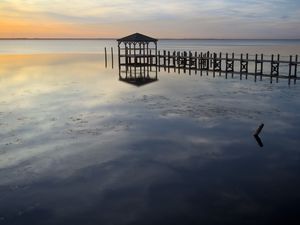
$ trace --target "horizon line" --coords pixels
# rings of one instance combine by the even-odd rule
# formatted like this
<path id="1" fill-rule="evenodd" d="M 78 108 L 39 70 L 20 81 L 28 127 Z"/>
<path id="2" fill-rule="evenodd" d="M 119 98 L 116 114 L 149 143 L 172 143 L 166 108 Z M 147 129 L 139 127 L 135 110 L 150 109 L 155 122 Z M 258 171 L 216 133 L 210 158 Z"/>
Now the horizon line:
<path id="1" fill-rule="evenodd" d="M 300 38 L 156 38 L 159 40 L 300 40 Z M 82 38 L 76 37 L 56 38 L 45 37 L 37 38 L 30 38 L 22 37 L 20 38 L 0 38 L 0 40 L 117 40 L 118 38 L 107 37 L 103 38 Z"/>

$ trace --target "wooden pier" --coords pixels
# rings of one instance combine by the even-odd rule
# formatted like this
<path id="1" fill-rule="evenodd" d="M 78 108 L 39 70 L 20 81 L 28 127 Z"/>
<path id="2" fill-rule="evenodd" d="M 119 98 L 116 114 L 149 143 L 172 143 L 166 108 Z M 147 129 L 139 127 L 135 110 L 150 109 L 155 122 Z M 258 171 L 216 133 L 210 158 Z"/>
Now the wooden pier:
<path id="1" fill-rule="evenodd" d="M 159 50 L 157 53 L 157 59 L 156 59 L 159 70 L 163 69 L 169 72 L 171 68 L 179 73 L 183 70 L 183 73 L 189 72 L 190 75 L 193 71 L 196 75 L 199 71 L 201 77 L 204 73 L 208 75 L 210 71 L 214 77 L 224 75 L 226 79 L 230 76 L 238 75 L 241 79 L 245 78 L 246 79 L 250 76 L 254 76 L 255 82 L 258 79 L 262 80 L 263 77 L 268 77 L 271 83 L 275 80 L 277 83 L 279 78 L 288 79 L 289 85 L 293 80 L 294 84 L 300 78 L 298 68 L 300 64 L 298 60 L 298 55 L 290 56 L 288 60 L 284 57 L 280 57 L 280 55 L 276 55 L 266 56 L 262 54 L 258 55 L 241 54 L 237 55 L 233 53 L 229 54 L 204 52 L 196 53 L 198 52 L 185 51 L 181 52 L 177 51 L 173 51 Z"/>
<path id="2" fill-rule="evenodd" d="M 162 70 L 170 72 L 184 73 L 206 75 L 212 74 L 213 77 L 219 76 L 223 76 L 227 79 L 229 77 L 233 78 L 237 76 L 241 79 L 248 79 L 248 76 L 253 76 L 255 81 L 264 79 L 262 77 L 268 78 L 272 84 L 273 81 L 277 82 L 281 79 L 288 79 L 288 84 L 295 83 L 300 79 L 300 72 L 298 69 L 300 62 L 298 59 L 298 55 L 292 56 L 287 56 L 273 55 L 267 56 L 262 54 L 248 55 L 250 54 L 218 53 L 204 52 L 179 51 L 153 50 L 149 48 L 146 55 L 144 50 L 140 55 L 138 51 L 133 54 L 127 49 L 125 55 L 119 52 L 118 59 L 120 72 L 123 70 L 131 72 L 132 70 L 137 71 L 146 70 L 158 72 Z M 108 58 L 106 48 L 105 49 L 105 62 L 106 68 Z M 112 63 L 113 68 L 113 50 L 111 47 Z"/>
<path id="3" fill-rule="evenodd" d="M 137 33 L 118 39 L 118 63 L 120 74 L 124 72 L 126 77 L 135 76 L 138 72 L 140 76 L 146 73 L 142 71 L 158 71 L 162 70 L 170 72 L 172 70 L 179 73 L 193 73 L 202 75 L 205 74 L 207 75 L 212 74 L 213 77 L 220 76 L 225 76 L 225 78 L 238 76 L 241 79 L 248 79 L 248 76 L 253 76 L 255 81 L 264 79 L 262 77 L 267 77 L 271 83 L 280 79 L 287 79 L 290 85 L 292 81 L 295 84 L 298 79 L 300 79 L 298 55 L 292 56 L 268 55 L 258 54 L 253 55 L 245 54 L 200 52 L 182 51 L 174 51 L 158 50 L 157 45 L 157 39 L 138 33 Z M 107 52 L 105 47 L 105 63 L 107 68 Z"/>

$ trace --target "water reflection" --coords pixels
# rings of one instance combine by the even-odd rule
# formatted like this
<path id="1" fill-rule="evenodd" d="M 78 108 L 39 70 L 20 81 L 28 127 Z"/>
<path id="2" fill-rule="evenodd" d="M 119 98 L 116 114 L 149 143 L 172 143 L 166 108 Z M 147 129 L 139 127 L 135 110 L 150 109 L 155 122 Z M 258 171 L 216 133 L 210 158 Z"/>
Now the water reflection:
<path id="1" fill-rule="evenodd" d="M 264 146 L 262 141 L 260 137 L 258 135 L 254 135 L 254 137 L 257 143 L 260 147 L 263 147 Z"/>
<path id="2" fill-rule="evenodd" d="M 298 221 L 300 155 L 299 148 L 300 106 L 298 98 L 300 91 L 299 85 L 289 87 L 285 84 L 256 83 L 234 79 L 230 82 L 210 77 L 172 75 L 162 71 L 159 75 L 159 81 L 141 88 L 135 88 L 118 81 L 118 71 L 104 68 L 103 55 L 38 55 L 34 56 L 1 56 L 0 61 L 0 209 L 0 224 L 18 225 L 23 224 L 240 224 L 272 224 Z M 264 142 L 266 151 L 257 151 L 261 148 L 253 141 L 252 132 L 257 125 L 257 121 L 265 121 Z M 131 78 L 140 77 L 147 78 L 147 73 L 140 73 L 140 68 L 135 72 L 131 67 Z M 149 77 L 156 79 L 156 75 L 149 70 Z M 130 68 L 127 69 L 127 76 L 130 77 Z M 126 78 L 126 71 L 121 77 Z"/>
<path id="3" fill-rule="evenodd" d="M 157 66 L 149 65 L 145 64 L 137 66 L 135 65 L 123 64 L 119 64 L 119 80 L 136 86 L 139 87 L 144 85 L 149 84 L 158 80 L 158 73 Z"/>

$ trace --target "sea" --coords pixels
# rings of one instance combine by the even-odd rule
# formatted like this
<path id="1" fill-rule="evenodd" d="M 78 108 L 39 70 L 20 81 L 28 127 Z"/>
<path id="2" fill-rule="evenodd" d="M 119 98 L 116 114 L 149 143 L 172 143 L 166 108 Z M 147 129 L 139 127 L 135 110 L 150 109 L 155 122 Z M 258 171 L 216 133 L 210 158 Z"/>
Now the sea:
<path id="1" fill-rule="evenodd" d="M 154 81 L 143 85 L 134 85 L 120 79 L 120 70 L 118 65 L 117 44 L 116 40 L 0 40 L 0 225 L 33 225 L 37 224 L 56 225 L 70 224 L 79 225 L 124 225 L 135 224 L 139 225 L 248 224 L 299 224 L 300 202 L 300 81 L 289 83 L 286 79 L 280 79 L 271 83 L 269 78 L 255 81 L 250 75 L 247 80 L 237 75 L 227 78 L 218 75 L 183 72 L 161 69 L 157 73 Z M 177 51 L 215 52 L 256 55 L 263 54 L 267 56 L 280 54 L 283 60 L 300 53 L 300 40 L 158 40 L 158 50 Z M 258 127 L 264 125 L 258 137 L 253 136 Z M 105 47 L 108 53 L 106 64 L 104 53 Z M 111 48 L 114 52 L 112 61 Z"/>

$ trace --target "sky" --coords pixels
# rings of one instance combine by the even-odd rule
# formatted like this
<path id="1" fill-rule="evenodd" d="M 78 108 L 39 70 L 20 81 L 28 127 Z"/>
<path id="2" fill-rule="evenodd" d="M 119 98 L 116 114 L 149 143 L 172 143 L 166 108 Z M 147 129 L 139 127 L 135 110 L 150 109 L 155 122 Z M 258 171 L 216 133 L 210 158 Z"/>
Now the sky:
<path id="1" fill-rule="evenodd" d="M 119 38 L 137 32 L 158 38 L 260 38 L 264 39 L 274 38 L 278 39 L 291 38 L 300 38 L 300 0 L 146 0 L 31 0 L 0 0 L 0 38 Z"/>

